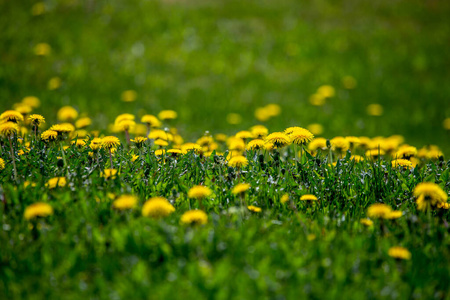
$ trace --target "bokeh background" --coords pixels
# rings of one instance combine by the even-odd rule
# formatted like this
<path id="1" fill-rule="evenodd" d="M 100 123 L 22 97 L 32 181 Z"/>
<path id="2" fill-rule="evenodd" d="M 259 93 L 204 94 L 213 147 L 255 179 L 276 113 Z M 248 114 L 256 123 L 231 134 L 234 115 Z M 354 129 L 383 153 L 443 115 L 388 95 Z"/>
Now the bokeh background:
<path id="1" fill-rule="evenodd" d="M 134 0 L 86 1 L 76 0 L 20 1 L 0 0 L 0 110 L 7 110 L 29 95 L 38 97 L 42 104 L 35 112 L 43 114 L 51 125 L 56 122 L 56 113 L 62 105 L 72 105 L 81 113 L 93 118 L 94 127 L 106 129 L 118 114 L 126 112 L 139 116 L 145 113 L 155 114 L 164 109 L 172 109 L 178 112 L 177 126 L 184 137 L 197 138 L 206 131 L 232 133 L 259 123 L 265 124 L 272 131 L 295 125 L 306 126 L 315 122 L 323 126 L 323 136 L 332 137 L 338 135 L 375 136 L 404 135 L 407 142 L 418 147 L 428 144 L 437 144 L 449 155 L 450 137 L 442 122 L 450 116 L 450 57 L 447 52 L 450 41 L 450 1 L 396 0 L 383 1 L 325 0 L 304 1 L 284 0 L 272 1 Z M 266 120 L 254 112 L 269 104 L 278 104 L 282 112 Z"/>

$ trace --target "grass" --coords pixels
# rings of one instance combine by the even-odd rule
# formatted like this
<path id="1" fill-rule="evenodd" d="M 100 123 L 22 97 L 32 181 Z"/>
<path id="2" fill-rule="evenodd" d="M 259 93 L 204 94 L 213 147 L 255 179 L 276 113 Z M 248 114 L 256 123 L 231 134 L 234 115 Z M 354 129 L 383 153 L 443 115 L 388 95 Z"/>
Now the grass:
<path id="1" fill-rule="evenodd" d="M 126 299 L 130 298 L 171 299 L 189 298 L 212 299 L 294 298 L 329 299 L 445 299 L 449 298 L 449 209 L 418 210 L 414 189 L 420 182 L 433 182 L 448 195 L 450 188 L 450 162 L 443 156 L 449 154 L 450 139 L 441 122 L 450 115 L 447 103 L 450 60 L 443 53 L 450 26 L 446 20 L 450 7 L 446 2 L 399 1 L 364 3 L 353 1 L 183 1 L 46 1 L 44 14 L 34 15 L 36 1 L 0 1 L 5 17 L 0 19 L 0 98 L 0 112 L 11 108 L 25 96 L 34 95 L 41 99 L 41 106 L 32 111 L 47 118 L 39 134 L 57 122 L 57 111 L 66 104 L 92 119 L 88 135 L 84 146 L 73 145 L 77 134 L 60 135 L 54 143 L 34 136 L 31 124 L 21 123 L 29 131 L 8 137 L 0 128 L 0 156 L 6 167 L 0 163 L 0 299 Z M 221 142 L 215 134 L 221 132 L 231 136 L 256 124 L 264 124 L 272 133 L 290 126 L 305 126 L 319 122 L 324 128 L 323 137 L 403 135 L 405 143 L 419 148 L 434 143 L 444 152 L 438 155 L 427 149 L 410 158 L 413 167 L 393 167 L 392 162 L 399 144 L 378 159 L 365 150 L 383 151 L 388 140 L 372 139 L 373 146 L 362 144 L 349 152 L 334 149 L 300 151 L 292 145 L 279 149 L 233 151 L 230 143 Z M 127 146 L 125 133 L 112 131 L 110 126 L 119 114 L 132 113 L 138 122 L 145 113 L 157 115 L 163 108 L 176 110 L 178 119 L 163 121 L 162 128 L 176 127 L 185 142 L 194 142 L 208 130 L 218 144 L 208 143 L 208 149 L 176 155 L 157 152 L 179 146 L 174 140 L 161 147 L 148 140 L 142 148 Z M 142 216 L 142 206 L 150 197 L 165 196 L 176 211 L 161 219 Z M 403 215 L 397 219 L 370 218 L 373 224 L 365 227 L 360 220 L 369 218 L 368 209 L 373 203 L 384 203 Z M 120 144 L 111 156 L 104 147 L 93 154 L 91 143 L 95 134 L 119 136 Z M 208 223 L 201 226 L 181 224 L 181 216 L 188 210 L 202 208 L 208 215 Z M 36 201 L 49 204 L 54 210 L 49 216 L 26 219 L 23 212 Z M 323 85 L 333 85 L 336 94 L 317 107 L 308 100 Z M 280 105 L 282 112 L 266 121 L 255 119 L 255 109 L 274 103 Z M 210 187 L 213 194 L 200 202 L 186 196 L 195 184 Z M 119 210 L 111 206 L 122 195 L 135 195 L 139 201 L 134 208 Z M 397 259 L 389 255 L 390 248 L 401 245 L 411 253 L 411 259 Z M 227 162 L 237 154 L 245 156 L 249 165 L 234 168 Z M 48 42 L 52 52 L 42 57 L 34 53 L 35 45 Z M 367 105 L 377 103 L 383 106 L 382 116 L 367 115 Z M 127 89 L 137 92 L 137 101 L 123 102 L 120 95 Z M 238 183 L 250 183 L 250 189 L 240 196 L 231 192 Z M 48 183 L 50 179 L 63 176 L 67 183 L 53 189 Z M 345 76 L 353 77 L 358 85 L 352 89 L 342 83 Z M 319 201 L 311 203 L 299 200 L 305 194 L 315 195 Z M 117 174 L 108 178 L 104 175 L 111 162 Z M 241 122 L 229 122 L 229 113 L 240 114 Z M 49 89 L 49 81 L 57 76 L 62 83 Z M 248 204 L 261 208 L 260 213 L 248 210 Z M 18 175 L 15 181 L 13 161 Z"/>

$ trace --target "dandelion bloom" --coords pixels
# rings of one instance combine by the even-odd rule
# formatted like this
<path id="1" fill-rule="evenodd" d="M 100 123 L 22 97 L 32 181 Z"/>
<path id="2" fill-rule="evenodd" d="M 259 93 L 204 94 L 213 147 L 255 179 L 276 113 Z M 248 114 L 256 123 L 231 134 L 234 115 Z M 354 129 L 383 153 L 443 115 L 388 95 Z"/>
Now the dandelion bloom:
<path id="1" fill-rule="evenodd" d="M 322 85 L 317 89 L 317 93 L 321 95 L 326 98 L 330 98 L 335 96 L 335 89 L 333 86 L 329 85 Z"/>
<path id="2" fill-rule="evenodd" d="M 91 125 L 92 121 L 89 117 L 85 117 L 78 119 L 75 123 L 75 127 L 78 128 L 84 128 L 90 125 Z"/>
<path id="3" fill-rule="evenodd" d="M 396 259 L 409 260 L 411 259 L 411 254 L 409 250 L 403 247 L 397 246 L 393 247 L 391 247 L 388 251 L 388 255 Z"/>
<path id="4" fill-rule="evenodd" d="M 285 194 L 280 198 L 280 202 L 283 204 L 289 201 L 289 194 Z"/>
<path id="5" fill-rule="evenodd" d="M 149 138 L 143 137 L 142 137 L 138 136 L 140 137 L 136 137 L 130 141 L 134 142 L 132 143 L 135 143 L 136 147 L 140 148 L 148 139 Z"/>
<path id="6" fill-rule="evenodd" d="M 103 144 L 103 140 L 100 138 L 93 138 L 90 143 L 89 147 L 94 151 L 95 151 L 99 150 L 102 146 Z"/>
<path id="7" fill-rule="evenodd" d="M 290 144 L 291 142 L 289 136 L 282 132 L 275 132 L 270 134 L 266 137 L 265 141 L 271 143 L 277 148 L 281 148 L 286 146 Z"/>
<path id="8" fill-rule="evenodd" d="M 0 115 L 0 120 L 8 122 L 19 123 L 17 122 L 22 121 L 24 120 L 23 116 L 20 112 L 13 110 L 7 110 Z"/>
<path id="9" fill-rule="evenodd" d="M 176 119 L 177 117 L 177 112 L 176 112 L 172 110 L 162 110 L 158 115 L 159 119 L 163 120 Z"/>
<path id="10" fill-rule="evenodd" d="M 403 214 L 403 212 L 401 211 L 399 211 L 395 210 L 397 211 L 392 211 L 387 215 L 386 219 L 396 219 L 400 218 Z"/>
<path id="11" fill-rule="evenodd" d="M 242 116 L 240 114 L 234 113 L 229 113 L 226 117 L 227 122 L 232 125 L 236 125 L 242 122 Z"/>
<path id="12" fill-rule="evenodd" d="M 117 137 L 113 136 L 107 136 L 102 138 L 102 147 L 109 150 L 113 148 L 115 148 L 119 146 L 120 145 L 120 141 Z"/>
<path id="13" fill-rule="evenodd" d="M 112 203 L 112 207 L 115 209 L 119 210 L 123 210 L 135 208 L 137 205 L 138 200 L 136 196 L 130 195 L 121 195 Z"/>
<path id="14" fill-rule="evenodd" d="M 247 210 L 249 210 L 256 213 L 260 213 L 262 210 L 261 208 L 251 205 L 246 207 L 249 209 Z"/>
<path id="15" fill-rule="evenodd" d="M 198 185 L 193 187 L 188 191 L 188 196 L 189 198 L 198 199 L 202 199 L 208 197 L 212 194 L 212 192 L 209 188 L 205 186 Z"/>
<path id="16" fill-rule="evenodd" d="M 120 123 L 121 121 L 128 120 L 135 120 L 135 116 L 133 114 L 125 113 L 123 114 L 119 114 L 121 115 L 117 116 L 114 122 L 116 124 Z"/>
<path id="17" fill-rule="evenodd" d="M 247 158 L 241 155 L 240 155 L 232 157 L 228 162 L 228 165 L 232 167 L 240 168 L 241 167 L 246 166 L 248 165 L 248 161 Z"/>
<path id="18" fill-rule="evenodd" d="M 315 195 L 309 194 L 304 194 L 306 195 L 302 195 L 300 199 L 302 201 L 317 201 L 318 199 Z"/>
<path id="19" fill-rule="evenodd" d="M 318 123 L 313 123 L 309 125 L 308 124 L 307 128 L 312 134 L 317 135 L 321 135 L 323 133 L 324 129 L 322 125 Z"/>
<path id="20" fill-rule="evenodd" d="M 392 161 L 391 162 L 392 167 L 402 167 L 404 169 L 411 169 L 413 166 L 412 162 L 408 160 L 404 159 L 396 159 Z"/>
<path id="21" fill-rule="evenodd" d="M 45 123 L 45 118 L 41 115 L 37 114 L 33 114 L 29 116 L 29 119 L 34 126 L 38 127 L 42 124 Z"/>
<path id="22" fill-rule="evenodd" d="M 72 124 L 68 123 L 64 123 L 60 124 L 56 124 L 51 126 L 50 129 L 51 130 L 58 132 L 60 134 L 67 133 L 75 131 L 75 127 Z"/>
<path id="23" fill-rule="evenodd" d="M 373 221 L 369 219 L 360 219 L 360 223 L 365 226 L 369 227 L 373 226 Z"/>
<path id="24" fill-rule="evenodd" d="M 251 141 L 247 144 L 246 150 L 257 150 L 264 149 L 265 142 L 261 139 L 255 139 Z"/>
<path id="25" fill-rule="evenodd" d="M 376 203 L 369 206 L 367 211 L 368 217 L 375 219 L 378 218 L 386 219 L 390 215 L 392 211 L 391 207 L 385 204 L 381 203 Z"/>
<path id="26" fill-rule="evenodd" d="M 40 102 L 39 98 L 38 98 L 34 96 L 27 96 L 23 98 L 21 102 L 33 108 L 36 108 L 40 106 Z"/>
<path id="27" fill-rule="evenodd" d="M 151 131 L 147 138 L 155 140 L 159 139 L 167 141 L 172 141 L 173 139 L 173 135 L 170 133 L 160 129 L 156 129 L 152 131 Z"/>
<path id="28" fill-rule="evenodd" d="M 371 104 L 367 106 L 366 110 L 368 115 L 375 116 L 381 116 L 383 113 L 383 108 L 380 104 L 376 104 L 375 102 L 375 104 Z"/>
<path id="29" fill-rule="evenodd" d="M 51 130 L 45 130 L 41 135 L 41 139 L 45 141 L 53 141 L 57 139 L 58 133 L 57 131 Z"/>
<path id="30" fill-rule="evenodd" d="M 394 157 L 399 158 L 409 159 L 417 154 L 417 148 L 412 146 L 403 146 L 395 153 Z"/>
<path id="31" fill-rule="evenodd" d="M 110 169 L 105 169 L 101 174 L 100 176 L 105 178 L 106 179 L 115 179 L 118 172 L 118 170 L 116 169 L 112 169 L 108 168 Z"/>
<path id="32" fill-rule="evenodd" d="M 358 163 L 359 162 L 365 161 L 364 160 L 364 158 L 362 156 L 358 155 L 352 155 L 350 158 L 350 160 L 352 160 Z"/>
<path id="33" fill-rule="evenodd" d="M 72 145 L 74 145 L 79 148 L 81 148 L 85 146 L 86 146 L 86 141 L 82 139 L 77 139 L 72 141 Z"/>
<path id="34" fill-rule="evenodd" d="M 245 150 L 245 143 L 242 139 L 234 137 L 230 137 L 227 141 L 227 143 L 229 150 L 234 150 L 241 151 Z"/>
<path id="35" fill-rule="evenodd" d="M 46 203 L 39 202 L 30 205 L 26 207 L 24 214 L 25 219 L 29 220 L 33 219 L 37 217 L 45 217 L 49 216 L 53 214 L 53 209 L 50 205 Z"/>
<path id="36" fill-rule="evenodd" d="M 237 133 L 236 133 L 235 137 L 241 139 L 252 139 L 254 137 L 252 133 L 249 131 L 247 131 L 243 130 L 245 131 L 240 131 Z"/>
<path id="37" fill-rule="evenodd" d="M 57 119 L 62 122 L 71 121 L 75 120 L 78 116 L 78 113 L 76 109 L 71 106 L 62 106 L 57 113 Z"/>
<path id="38" fill-rule="evenodd" d="M 189 225 L 203 225 L 207 223 L 208 221 L 208 217 L 206 213 L 204 211 L 200 210 L 192 210 L 185 212 L 181 217 L 180 221 L 182 224 Z"/>
<path id="39" fill-rule="evenodd" d="M 182 153 L 183 152 L 179 149 L 170 149 L 166 151 L 168 152 L 167 153 L 171 154 L 173 156 L 181 155 Z"/>
<path id="40" fill-rule="evenodd" d="M 259 138 L 259 139 L 263 138 L 267 136 L 269 132 L 267 128 L 265 126 L 261 125 L 256 125 L 252 127 L 251 126 L 250 130 L 252 134 L 255 138 Z"/>
<path id="41" fill-rule="evenodd" d="M 5 162 L 1 157 L 0 159 L 0 170 L 6 169 L 5 168 Z"/>
<path id="42" fill-rule="evenodd" d="M 192 151 L 196 153 L 200 153 L 202 151 L 202 147 L 199 145 L 195 143 L 186 143 L 181 146 L 181 150 L 184 154 L 185 153 Z"/>
<path id="43" fill-rule="evenodd" d="M 158 146 L 163 147 L 168 146 L 169 144 L 166 140 L 160 139 L 158 139 L 154 141 L 154 144 Z"/>
<path id="44" fill-rule="evenodd" d="M 379 156 L 385 155 L 385 151 L 382 149 L 370 149 L 372 150 L 367 150 L 365 154 L 366 157 L 371 157 L 375 158 Z"/>
<path id="45" fill-rule="evenodd" d="M 359 145 L 360 143 L 360 139 L 358 137 L 352 136 L 348 136 L 344 138 L 349 142 L 350 147 L 354 147 Z"/>
<path id="46" fill-rule="evenodd" d="M 137 98 L 137 92 L 134 90 L 126 90 L 122 92 L 121 97 L 122 101 L 127 102 L 132 102 L 136 100 Z"/>
<path id="47" fill-rule="evenodd" d="M 428 182 L 418 183 L 413 192 L 415 197 L 418 197 L 416 202 L 418 209 L 424 211 L 428 209 L 433 208 L 438 205 L 442 203 L 446 203 L 448 197 L 447 193 L 442 190 L 440 186 L 434 183 Z"/>
<path id="48" fill-rule="evenodd" d="M 62 187 L 66 186 L 67 182 L 65 177 L 56 177 L 49 179 L 46 184 L 46 188 L 47 186 L 50 190 L 51 189 L 58 187 Z"/>
<path id="49" fill-rule="evenodd" d="M 334 137 L 334 138 L 330 140 L 333 150 L 335 150 L 339 152 L 344 152 L 348 150 L 350 146 L 350 144 L 348 140 L 346 138 L 338 136 L 339 137 Z"/>
<path id="50" fill-rule="evenodd" d="M 292 143 L 299 145 L 304 145 L 312 141 L 314 137 L 314 136 L 309 130 L 302 128 L 299 127 L 298 129 L 294 129 L 294 131 L 289 134 L 289 136 L 291 140 Z"/>
<path id="51" fill-rule="evenodd" d="M 327 140 L 324 138 L 319 137 L 311 141 L 308 146 L 308 150 L 313 151 L 317 151 L 318 149 L 322 150 L 326 150 L 327 148 Z"/>
<path id="52" fill-rule="evenodd" d="M 241 184 L 237 184 L 232 190 L 232 193 L 236 195 L 239 194 L 246 192 L 251 186 L 250 184 L 246 183 L 239 183 Z"/>
<path id="53" fill-rule="evenodd" d="M 227 135 L 226 135 L 222 133 L 219 133 L 215 135 L 215 140 L 219 142 L 225 142 L 227 139 Z"/>
<path id="54" fill-rule="evenodd" d="M 119 122 L 114 124 L 116 130 L 121 131 L 130 131 L 134 129 L 136 125 L 136 122 L 133 120 L 122 120 Z"/>
<path id="55" fill-rule="evenodd" d="M 154 156 L 161 156 L 165 154 L 167 152 L 163 149 L 157 149 L 159 150 L 155 150 L 154 154 L 156 155 Z"/>
<path id="56" fill-rule="evenodd" d="M 1 134 L 8 137 L 14 134 L 17 134 L 19 128 L 17 124 L 12 122 L 6 122 L 2 124 L 0 124 L 0 134 Z"/>
<path id="57" fill-rule="evenodd" d="M 154 128 L 158 128 L 161 126 L 161 122 L 158 118 L 153 115 L 145 115 L 141 118 L 141 122 L 147 124 L 149 127 Z"/>
<path id="58" fill-rule="evenodd" d="M 142 215 L 146 217 L 159 218 L 165 217 L 169 215 L 175 211 L 175 209 L 173 206 L 166 198 L 162 197 L 153 197 L 144 203 L 142 210 Z"/>

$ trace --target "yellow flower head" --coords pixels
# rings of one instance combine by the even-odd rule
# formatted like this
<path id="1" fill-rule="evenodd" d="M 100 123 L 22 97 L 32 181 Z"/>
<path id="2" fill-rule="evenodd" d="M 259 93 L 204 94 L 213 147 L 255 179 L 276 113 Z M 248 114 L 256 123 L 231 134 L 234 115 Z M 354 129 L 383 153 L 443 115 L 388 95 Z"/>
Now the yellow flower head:
<path id="1" fill-rule="evenodd" d="M 28 114 L 32 111 L 32 107 L 28 105 L 22 103 L 18 103 L 14 105 L 14 110 L 18 112 L 23 115 L 27 115 Z"/>
<path id="2" fill-rule="evenodd" d="M 308 124 L 307 128 L 312 134 L 317 135 L 321 135 L 323 133 L 324 129 L 322 125 L 318 123 L 313 123 L 309 125 Z"/>
<path id="3" fill-rule="evenodd" d="M 388 255 L 396 259 L 403 260 L 410 260 L 411 258 L 411 254 L 408 249 L 407 249 L 403 247 L 398 246 L 394 247 L 391 247 L 388 252 Z"/>
<path id="4" fill-rule="evenodd" d="M 121 195 L 123 196 L 119 196 L 113 203 L 112 206 L 114 209 L 121 210 L 125 210 L 135 208 L 137 205 L 138 200 L 136 196 L 130 195 Z"/>
<path id="5" fill-rule="evenodd" d="M 211 196 L 212 192 L 209 188 L 205 186 L 198 185 L 193 187 L 188 191 L 188 196 L 189 198 L 198 199 L 202 199 Z"/>
<path id="6" fill-rule="evenodd" d="M 165 217 L 169 215 L 175 211 L 175 209 L 173 206 L 166 198 L 162 197 L 153 197 L 144 203 L 142 210 L 142 215 L 146 217 L 156 218 L 154 219 Z"/>
<path id="7" fill-rule="evenodd" d="M 237 155 L 239 156 L 234 156 L 228 161 L 228 165 L 232 167 L 239 168 L 243 167 L 248 165 L 248 161 L 247 158 L 241 155 Z"/>
<path id="8" fill-rule="evenodd" d="M 242 121 L 242 116 L 240 114 L 234 113 L 229 113 L 226 118 L 227 122 L 232 125 L 236 125 L 241 123 Z"/>
<path id="9" fill-rule="evenodd" d="M 50 179 L 49 179 L 46 184 L 46 187 L 50 189 L 53 189 L 57 187 L 62 187 L 66 186 L 67 182 L 65 177 L 55 177 Z"/>
<path id="10" fill-rule="evenodd" d="M 385 155 L 385 151 L 382 149 L 370 149 L 372 150 L 368 150 L 365 152 L 365 156 L 368 157 L 370 157 L 375 158 L 379 156 Z"/>
<path id="11" fill-rule="evenodd" d="M 249 131 L 243 130 L 245 131 L 240 131 L 237 133 L 236 133 L 235 137 L 241 139 L 245 140 L 246 139 L 251 139 L 253 138 L 253 134 Z"/>
<path id="12" fill-rule="evenodd" d="M 5 162 L 1 157 L 0 159 L 0 170 L 3 170 L 5 167 Z"/>
<path id="13" fill-rule="evenodd" d="M 103 140 L 100 138 L 97 137 L 92 139 L 89 146 L 92 150 L 96 151 L 100 149 L 101 148 L 103 144 Z"/>
<path id="14" fill-rule="evenodd" d="M 277 148 L 282 148 L 290 144 L 291 142 L 289 136 L 282 132 L 275 132 L 270 134 L 266 137 L 265 141 L 271 143 Z"/>
<path id="15" fill-rule="evenodd" d="M 19 128 L 17 124 L 12 122 L 6 122 L 2 124 L 0 124 L 0 134 L 8 137 L 14 134 L 17 134 Z"/>
<path id="16" fill-rule="evenodd" d="M 296 128 L 288 135 L 291 140 L 292 143 L 299 145 L 304 145 L 312 141 L 314 137 L 314 136 L 309 130 L 299 127 L 297 128 Z"/>
<path id="17" fill-rule="evenodd" d="M 192 210 L 185 212 L 181 217 L 180 222 L 185 225 L 203 225 L 207 223 L 208 221 L 208 217 L 206 213 L 204 211 L 200 210 Z"/>
<path id="18" fill-rule="evenodd" d="M 333 86 L 329 85 L 322 85 L 317 89 L 317 93 L 321 95 L 326 98 L 330 98 L 335 96 L 335 90 Z"/>
<path id="19" fill-rule="evenodd" d="M 255 150 L 264 149 L 265 142 L 261 139 L 256 139 L 251 141 L 247 144 L 246 150 Z"/>
<path id="20" fill-rule="evenodd" d="M 398 167 L 402 167 L 404 169 L 409 169 L 413 168 L 413 165 L 411 161 L 404 159 L 396 159 L 392 161 L 391 160 L 391 164 L 393 168 Z"/>
<path id="21" fill-rule="evenodd" d="M 417 199 L 416 204 L 417 202 L 418 209 L 424 211 L 433 208 L 442 203 L 446 203 L 448 198 L 447 193 L 442 190 L 440 186 L 434 183 L 428 182 L 424 182 L 418 184 L 415 188 L 413 193 Z"/>
<path id="22" fill-rule="evenodd" d="M 181 146 L 181 150 L 183 153 L 187 153 L 192 151 L 196 153 L 200 153 L 202 151 L 202 147 L 199 145 L 195 143 L 186 143 Z"/>
<path id="23" fill-rule="evenodd" d="M 309 194 L 304 194 L 306 195 L 302 195 L 300 199 L 302 201 L 317 201 L 318 199 L 315 195 Z"/>
<path id="24" fill-rule="evenodd" d="M 280 198 L 280 202 L 283 204 L 289 201 L 289 194 L 285 193 L 287 194 L 282 194 L 284 195 Z"/>
<path id="25" fill-rule="evenodd" d="M 173 141 L 173 135 L 170 133 L 160 129 L 156 129 L 152 131 L 151 131 L 147 138 L 155 140 L 160 139 L 166 141 Z"/>
<path id="26" fill-rule="evenodd" d="M 36 44 L 33 50 L 34 50 L 35 55 L 40 56 L 46 56 L 50 55 L 51 51 L 51 47 L 49 44 L 45 43 L 40 43 Z"/>
<path id="27" fill-rule="evenodd" d="M 265 106 L 266 113 L 271 117 L 274 117 L 280 115 L 282 110 L 281 107 L 277 104 L 272 103 Z"/>
<path id="28" fill-rule="evenodd" d="M 149 139 L 145 137 L 135 137 L 135 138 L 131 140 L 131 141 L 135 143 L 137 147 L 141 147 L 143 144 L 144 143 Z"/>
<path id="29" fill-rule="evenodd" d="M 122 92 L 121 97 L 122 101 L 127 102 L 132 102 L 136 100 L 137 96 L 137 92 L 133 90 L 124 90 L 126 91 Z"/>
<path id="30" fill-rule="evenodd" d="M 212 144 L 213 142 L 214 144 L 214 139 L 210 136 L 203 136 L 198 139 L 197 139 L 196 143 L 203 147 L 206 147 Z"/>
<path id="31" fill-rule="evenodd" d="M 318 93 L 314 93 L 309 97 L 309 101 L 312 105 L 317 106 L 322 106 L 326 103 L 326 99 L 323 95 Z"/>
<path id="32" fill-rule="evenodd" d="M 241 151 L 245 150 L 245 143 L 242 139 L 234 137 L 231 137 L 227 139 L 227 143 L 229 150 L 234 150 Z"/>
<path id="33" fill-rule="evenodd" d="M 119 131 L 131 131 L 135 128 L 136 124 L 134 120 L 122 120 L 114 125 L 116 130 Z"/>
<path id="34" fill-rule="evenodd" d="M 125 120 L 130 120 L 134 121 L 135 120 L 135 116 L 131 114 L 127 113 L 123 113 L 125 114 L 119 114 L 121 115 L 117 116 L 114 122 L 116 124 L 117 124 Z"/>
<path id="35" fill-rule="evenodd" d="M 17 123 L 24 120 L 23 116 L 20 112 L 13 110 L 7 110 L 0 115 L 0 120 L 3 121 Z"/>
<path id="36" fill-rule="evenodd" d="M 91 125 L 92 121 L 89 117 L 83 117 L 79 119 L 75 122 L 75 127 L 78 128 L 84 128 L 90 125 Z"/>
<path id="37" fill-rule="evenodd" d="M 317 151 L 318 149 L 322 150 L 326 150 L 327 148 L 326 141 L 328 141 L 324 138 L 317 138 L 313 140 L 312 140 L 308 146 L 308 150 L 313 151 Z"/>
<path id="38" fill-rule="evenodd" d="M 444 129 L 449 130 L 450 130 L 450 117 L 445 119 L 444 118 L 443 125 Z"/>
<path id="39" fill-rule="evenodd" d="M 373 116 L 381 116 L 383 113 L 383 107 L 379 104 L 370 104 L 369 106 L 368 104 L 366 111 L 367 109 L 367 114 Z"/>
<path id="40" fill-rule="evenodd" d="M 146 124 L 150 126 L 152 128 L 158 128 L 161 126 L 161 122 L 158 118 L 153 115 L 145 115 L 141 118 L 141 122 Z"/>
<path id="41" fill-rule="evenodd" d="M 113 136 L 107 136 L 102 138 L 102 147 L 109 150 L 113 148 L 117 148 L 120 144 L 120 140 L 117 137 Z"/>
<path id="42" fill-rule="evenodd" d="M 51 126 L 50 129 L 51 130 L 58 132 L 59 134 L 72 132 L 75 131 L 75 127 L 72 124 L 68 123 L 64 123 L 60 124 L 56 124 Z"/>
<path id="43" fill-rule="evenodd" d="M 246 207 L 249 209 L 247 210 L 249 210 L 256 213 L 260 213 L 262 210 L 261 208 L 251 205 Z"/>
<path id="44" fill-rule="evenodd" d="M 397 211 L 392 211 L 387 215 L 386 219 L 397 219 L 401 217 L 402 217 L 403 213 L 402 211 L 399 211 L 395 210 Z"/>
<path id="45" fill-rule="evenodd" d="M 117 169 L 113 169 L 107 168 L 109 169 L 106 169 L 102 172 L 100 176 L 105 178 L 106 179 L 115 179 L 118 172 L 118 170 Z"/>
<path id="46" fill-rule="evenodd" d="M 163 149 L 157 149 L 159 150 L 155 150 L 154 154 L 156 155 L 154 156 L 161 156 L 165 154 L 167 152 Z"/>
<path id="47" fill-rule="evenodd" d="M 58 133 L 57 131 L 51 130 L 45 130 L 41 135 L 41 139 L 48 142 L 49 141 L 53 141 L 57 139 Z"/>
<path id="48" fill-rule="evenodd" d="M 167 153 L 171 154 L 173 156 L 177 156 L 182 154 L 183 152 L 179 149 L 170 149 L 166 151 L 168 152 Z"/>
<path id="49" fill-rule="evenodd" d="M 391 207 L 385 204 L 381 203 L 376 203 L 369 206 L 367 212 L 369 218 L 377 219 L 375 218 L 387 219 L 389 215 L 390 215 L 392 211 Z"/>
<path id="50" fill-rule="evenodd" d="M 339 137 L 334 137 L 334 138 L 330 140 L 333 150 L 340 152 L 344 152 L 348 150 L 350 146 L 350 144 L 349 142 L 346 138 L 338 136 Z"/>
<path id="51" fill-rule="evenodd" d="M 40 101 L 37 97 L 33 96 L 26 96 L 28 97 L 24 97 L 21 102 L 24 104 L 29 106 L 33 108 L 36 108 L 40 106 Z"/>
<path id="52" fill-rule="evenodd" d="M 239 183 L 241 184 L 237 184 L 232 190 L 232 193 L 236 195 L 239 194 L 245 193 L 251 186 L 250 184 L 246 183 Z"/>
<path id="53" fill-rule="evenodd" d="M 342 83 L 344 87 L 344 88 L 349 89 L 354 89 L 356 87 L 357 83 L 356 79 L 354 77 L 350 76 L 347 75 L 342 78 Z"/>
<path id="54" fill-rule="evenodd" d="M 250 130 L 254 138 L 258 138 L 260 139 L 264 138 L 268 135 L 269 131 L 268 130 L 265 126 L 261 125 L 256 125 L 252 127 L 251 126 Z"/>
<path id="55" fill-rule="evenodd" d="M 227 138 L 227 135 L 226 135 L 222 133 L 219 133 L 215 135 L 215 140 L 219 142 L 226 142 Z"/>
<path id="56" fill-rule="evenodd" d="M 78 117 L 78 113 L 76 109 L 71 106 L 62 106 L 57 113 L 57 117 L 59 121 L 65 122 L 69 122 L 73 121 Z"/>
<path id="57" fill-rule="evenodd" d="M 360 219 L 360 223 L 365 226 L 369 227 L 373 226 L 373 221 L 369 219 Z"/>
<path id="58" fill-rule="evenodd" d="M 350 160 L 353 160 L 358 163 L 359 162 L 364 161 L 364 158 L 362 156 L 358 155 L 352 155 L 350 158 Z"/>
<path id="59" fill-rule="evenodd" d="M 403 146 L 395 153 L 394 157 L 399 158 L 408 159 L 415 156 L 417 153 L 417 148 L 412 146 Z"/>
<path id="60" fill-rule="evenodd" d="M 45 217 L 49 216 L 53 214 L 53 209 L 50 205 L 46 203 L 39 202 L 30 205 L 26 207 L 24 214 L 25 219 L 29 220 L 33 219 L 37 217 Z"/>
<path id="61" fill-rule="evenodd" d="M 177 117 L 177 112 L 176 112 L 172 110 L 163 110 L 158 114 L 158 118 L 162 120 L 176 119 Z"/>
<path id="62" fill-rule="evenodd" d="M 85 146 L 86 146 L 86 141 L 82 139 L 77 139 L 72 141 L 72 145 L 74 145 L 79 148 L 81 148 Z"/>
<path id="63" fill-rule="evenodd" d="M 30 123 L 31 122 L 34 126 L 38 127 L 42 124 L 45 123 L 45 118 L 41 115 L 37 114 L 33 114 L 29 116 Z"/>
<path id="64" fill-rule="evenodd" d="M 164 147 L 169 145 L 167 141 L 162 139 L 158 139 L 154 141 L 154 144 L 158 146 Z"/>

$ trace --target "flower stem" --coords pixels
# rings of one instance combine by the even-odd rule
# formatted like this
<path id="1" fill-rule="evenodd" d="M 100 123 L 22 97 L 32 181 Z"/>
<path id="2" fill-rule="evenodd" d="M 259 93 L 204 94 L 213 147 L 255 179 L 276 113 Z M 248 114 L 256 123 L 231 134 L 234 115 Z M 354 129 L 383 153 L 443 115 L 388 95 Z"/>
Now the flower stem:
<path id="1" fill-rule="evenodd" d="M 60 146 L 62 154 L 64 164 L 64 168 L 67 168 L 67 164 L 64 150 L 63 145 L 61 140 L 60 142 Z"/>
<path id="2" fill-rule="evenodd" d="M 12 144 L 11 137 L 8 137 L 9 142 L 10 146 L 10 150 L 11 158 L 13 163 L 14 175 L 14 179 L 16 182 L 16 184 L 18 180 L 17 179 L 17 170 L 15 160 L 13 148 Z"/>
<path id="3" fill-rule="evenodd" d="M 111 149 L 109 149 L 110 166 L 112 170 L 113 169 L 112 154 Z"/>

